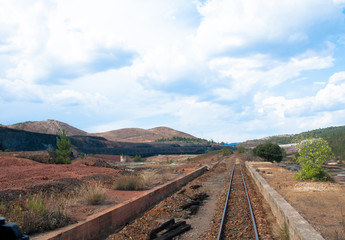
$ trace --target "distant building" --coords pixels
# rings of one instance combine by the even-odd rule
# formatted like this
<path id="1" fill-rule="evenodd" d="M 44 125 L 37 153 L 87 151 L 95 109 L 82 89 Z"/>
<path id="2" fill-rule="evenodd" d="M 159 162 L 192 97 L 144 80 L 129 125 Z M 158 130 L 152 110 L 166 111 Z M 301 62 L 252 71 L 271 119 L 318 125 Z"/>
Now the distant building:
<path id="1" fill-rule="evenodd" d="M 127 155 L 121 155 L 120 158 L 120 162 L 129 162 L 129 156 Z"/>

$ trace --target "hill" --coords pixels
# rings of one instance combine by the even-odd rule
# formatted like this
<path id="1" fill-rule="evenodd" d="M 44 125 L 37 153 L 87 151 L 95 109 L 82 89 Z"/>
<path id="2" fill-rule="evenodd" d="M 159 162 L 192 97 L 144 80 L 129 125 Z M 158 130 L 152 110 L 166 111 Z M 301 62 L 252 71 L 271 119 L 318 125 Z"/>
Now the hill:
<path id="1" fill-rule="evenodd" d="M 69 136 L 82 135 L 87 135 L 88 133 L 86 132 L 71 126 L 66 123 L 55 120 L 48 120 L 44 121 L 31 121 L 5 126 L 12 129 L 13 129 L 26 131 L 31 132 L 47 134 L 51 134 L 55 135 L 65 129 L 66 135 Z"/>
<path id="2" fill-rule="evenodd" d="M 66 123 L 55 120 L 47 120 L 43 121 L 29 121 L 1 127 L 7 127 L 13 129 L 20 130 L 37 133 L 50 134 L 55 135 L 65 129 L 66 135 L 69 136 L 92 136 L 101 137 L 106 139 L 110 141 L 125 142 L 140 143 L 150 142 L 154 142 L 160 139 L 171 139 L 175 137 L 190 139 L 197 139 L 197 138 L 189 134 L 166 127 L 158 127 L 150 129 L 132 128 L 127 128 L 105 132 L 97 133 L 88 133 L 84 131 L 74 127 Z"/>
<path id="3" fill-rule="evenodd" d="M 99 136 L 71 136 L 69 137 L 72 147 L 75 151 L 90 154 L 133 155 L 133 156 L 137 154 L 143 156 L 143 157 L 161 154 L 200 154 L 215 150 L 221 150 L 224 146 L 213 144 L 192 144 L 162 143 L 158 143 L 154 142 L 150 143 L 141 143 L 119 142 L 111 141 Z M 56 148 L 56 135 L 37 133 L 3 127 L 0 127 L 0 150 L 8 149 L 12 151 L 38 151 L 50 149 L 55 150 Z"/>
<path id="4" fill-rule="evenodd" d="M 102 137 L 106 139 L 111 141 L 126 142 L 138 143 L 151 142 L 155 142 L 155 141 L 163 138 L 168 139 L 175 137 L 187 138 L 196 139 L 196 137 L 183 132 L 179 131 L 166 127 L 158 127 L 146 130 L 139 128 L 127 128 L 116 130 L 100 133 L 93 133 L 89 135 Z"/>

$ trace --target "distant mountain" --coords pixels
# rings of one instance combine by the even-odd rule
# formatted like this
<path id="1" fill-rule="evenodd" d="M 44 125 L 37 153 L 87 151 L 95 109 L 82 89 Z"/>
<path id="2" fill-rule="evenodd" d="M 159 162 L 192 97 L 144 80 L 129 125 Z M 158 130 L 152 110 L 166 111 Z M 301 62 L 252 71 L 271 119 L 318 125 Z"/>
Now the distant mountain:
<path id="1" fill-rule="evenodd" d="M 121 142 L 143 143 L 148 142 L 154 142 L 160 139 L 170 139 L 174 137 L 188 138 L 197 139 L 197 138 L 189 134 L 166 127 L 158 127 L 150 129 L 132 128 L 127 128 L 105 132 L 99 133 L 88 133 L 69 125 L 69 124 L 55 120 L 47 120 L 45 121 L 29 121 L 6 126 L 2 127 L 7 127 L 13 129 L 20 130 L 37 133 L 50 134 L 56 135 L 56 133 L 60 133 L 64 128 L 67 136 L 89 136 L 102 137 L 110 141 Z"/>
<path id="2" fill-rule="evenodd" d="M 179 131 L 166 127 L 158 127 L 146 130 L 139 128 L 127 128 L 116 130 L 100 133 L 93 133 L 89 135 L 95 136 L 99 136 L 107 139 L 112 141 L 125 142 L 141 143 L 146 142 L 153 142 L 162 138 L 169 139 L 174 137 L 191 138 L 196 139 L 196 137 L 186 133 Z"/>
<path id="3" fill-rule="evenodd" d="M 200 154 L 215 150 L 221 150 L 224 146 L 213 144 L 189 144 L 167 143 L 156 143 L 158 142 L 147 143 L 114 142 L 98 136 L 82 136 L 73 136 L 67 137 L 70 139 L 72 147 L 76 152 L 90 154 L 104 154 L 121 155 L 121 154 L 134 156 L 138 154 L 144 157 L 162 154 Z M 56 149 L 56 135 L 37 133 L 14 129 L 6 127 L 0 127 L 0 150 L 4 151 L 5 149 L 9 149 L 11 151 L 35 151 L 51 149 Z"/>
<path id="4" fill-rule="evenodd" d="M 31 132 L 47 134 L 52 134 L 54 135 L 61 132 L 63 128 L 64 130 L 65 128 L 66 135 L 69 136 L 81 135 L 84 136 L 88 134 L 87 132 L 81 130 L 71 126 L 66 123 L 55 120 L 48 120 L 44 121 L 30 121 L 6 126 L 6 127 L 18 130 L 21 130 Z"/>

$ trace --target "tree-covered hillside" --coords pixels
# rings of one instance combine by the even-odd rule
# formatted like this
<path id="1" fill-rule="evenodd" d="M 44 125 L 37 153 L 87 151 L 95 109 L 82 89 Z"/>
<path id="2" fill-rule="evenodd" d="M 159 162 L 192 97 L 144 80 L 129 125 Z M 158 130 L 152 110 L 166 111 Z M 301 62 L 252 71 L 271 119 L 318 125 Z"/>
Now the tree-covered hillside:
<path id="1" fill-rule="evenodd" d="M 299 134 L 291 135 L 287 135 L 273 136 L 262 139 L 254 140 L 240 144 L 245 147 L 254 147 L 258 145 L 267 141 L 273 142 L 279 144 L 287 144 L 292 143 L 296 139 L 304 139 L 314 137 L 320 137 L 327 140 L 335 156 L 345 161 L 345 126 L 341 126 L 337 127 L 331 127 L 303 132 Z"/>

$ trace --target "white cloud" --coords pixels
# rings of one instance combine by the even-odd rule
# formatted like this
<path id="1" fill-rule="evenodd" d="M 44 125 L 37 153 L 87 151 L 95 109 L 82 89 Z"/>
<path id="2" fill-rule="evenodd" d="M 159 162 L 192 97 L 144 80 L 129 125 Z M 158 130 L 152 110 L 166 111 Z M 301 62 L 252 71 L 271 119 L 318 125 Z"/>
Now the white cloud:
<path id="1" fill-rule="evenodd" d="M 296 118 L 307 119 L 309 116 L 312 120 L 316 116 L 321 117 L 319 123 L 325 123 L 329 120 L 331 115 L 336 112 L 343 111 L 343 107 L 345 103 L 345 76 L 344 72 L 338 72 L 331 76 L 327 85 L 322 89 L 318 91 L 316 95 L 293 99 L 287 99 L 281 96 L 277 97 L 257 98 L 257 111 L 261 114 L 270 115 L 278 122 L 286 122 Z"/>
<path id="2" fill-rule="evenodd" d="M 307 1 L 291 0 L 276 1 L 268 0 L 259 1 L 251 0 L 237 1 L 213 0 L 199 6 L 199 10 L 203 18 L 197 34 L 197 43 L 208 52 L 213 53 L 228 49 L 232 49 L 244 46 L 255 42 L 266 41 L 270 42 L 273 41 L 303 41 L 309 38 L 304 32 L 306 28 L 314 24 L 318 21 L 327 18 L 336 10 L 331 1 L 317 0 L 305 0 Z"/>
<path id="3" fill-rule="evenodd" d="M 220 73 L 221 76 L 227 84 L 221 88 L 216 88 L 212 91 L 220 100 L 232 100 L 247 94 L 252 91 L 257 91 L 260 89 L 269 89 L 284 82 L 300 76 L 301 72 L 309 70 L 314 70 L 327 68 L 332 66 L 334 59 L 330 56 L 326 55 L 324 56 L 313 53 L 309 53 L 301 56 L 293 57 L 287 62 L 281 62 L 264 55 L 256 55 L 245 58 L 233 58 L 227 57 L 215 59 L 210 62 L 210 68 L 215 70 Z"/>

